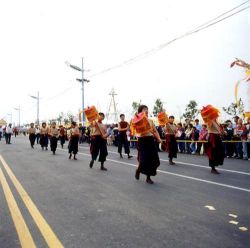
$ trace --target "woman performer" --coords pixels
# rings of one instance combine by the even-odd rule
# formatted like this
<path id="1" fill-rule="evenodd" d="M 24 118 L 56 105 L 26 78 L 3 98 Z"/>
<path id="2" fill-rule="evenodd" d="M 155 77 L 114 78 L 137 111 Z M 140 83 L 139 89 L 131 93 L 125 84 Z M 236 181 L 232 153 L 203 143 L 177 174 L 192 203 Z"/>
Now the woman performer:
<path id="1" fill-rule="evenodd" d="M 129 143 L 127 137 L 127 132 L 129 129 L 129 123 L 125 121 L 125 116 L 126 115 L 122 114 L 120 116 L 121 121 L 118 124 L 118 132 L 119 130 L 118 137 L 118 153 L 120 154 L 120 158 L 123 158 L 122 153 L 122 148 L 124 145 L 125 152 L 128 156 L 128 158 L 133 158 L 130 155 Z"/>
<path id="2" fill-rule="evenodd" d="M 92 158 L 90 162 L 89 167 L 92 168 L 95 160 L 97 159 L 99 153 L 99 157 L 98 161 L 102 163 L 100 169 L 104 171 L 108 169 L 104 167 L 104 163 L 108 154 L 107 147 L 107 135 L 108 137 L 106 125 L 102 124 L 103 119 L 104 121 L 105 116 L 103 113 L 99 113 L 99 118 L 97 122 L 95 121 L 90 125 L 91 131 L 90 129 L 91 143 L 90 150 Z"/>
<path id="3" fill-rule="evenodd" d="M 43 151 L 45 147 L 46 150 L 48 150 L 48 131 L 49 131 L 47 126 L 45 122 L 44 123 L 43 121 L 42 126 L 40 130 L 40 144 L 42 148 Z"/>
<path id="4" fill-rule="evenodd" d="M 139 164 L 135 174 L 135 177 L 138 181 L 141 173 L 146 175 L 147 177 L 146 182 L 150 184 L 151 184 L 155 183 L 151 180 L 150 176 L 154 176 L 157 174 L 156 171 L 160 164 L 157 148 L 154 139 L 155 138 L 160 144 L 161 140 L 159 134 L 156 129 L 154 124 L 152 120 L 148 119 L 151 127 L 151 131 L 141 134 L 137 134 L 138 140 L 138 160 Z M 138 108 L 138 114 L 142 112 L 144 112 L 148 118 L 148 107 L 145 105 L 140 105 Z"/>
<path id="5" fill-rule="evenodd" d="M 36 137 L 36 133 L 35 135 L 36 131 L 36 128 L 34 128 L 34 123 L 32 123 L 31 122 L 30 127 L 28 130 L 30 143 L 31 144 L 31 148 L 35 149 L 34 148 L 34 145 Z"/>
<path id="6" fill-rule="evenodd" d="M 56 147 L 57 149 L 57 144 L 59 133 L 58 129 L 56 127 L 56 122 L 52 122 L 51 128 L 49 130 L 50 144 L 51 150 L 53 153 L 53 155 L 55 155 Z"/>
<path id="7" fill-rule="evenodd" d="M 212 123 L 208 125 L 208 142 L 207 153 L 209 160 L 209 165 L 211 168 L 211 173 L 215 174 L 219 174 L 221 173 L 217 171 L 215 167 L 220 166 L 218 165 L 223 165 L 225 153 L 224 155 L 224 149 L 221 137 L 222 133 L 223 135 L 223 130 L 221 126 L 215 121 L 212 122 Z"/>
<path id="8" fill-rule="evenodd" d="M 63 149 L 64 143 L 65 145 L 65 129 L 61 124 L 59 127 L 59 138 L 62 149 Z"/>
<path id="9" fill-rule="evenodd" d="M 77 126 L 76 122 L 72 121 L 71 126 L 69 142 L 68 148 L 69 152 L 70 156 L 69 154 L 69 158 L 70 160 L 72 156 L 72 152 L 74 155 L 73 159 L 76 160 L 77 160 L 76 155 L 78 151 L 78 147 L 79 135 L 80 135 L 78 126 Z"/>
<path id="10" fill-rule="evenodd" d="M 176 140 L 177 128 L 174 123 L 174 116 L 169 116 L 169 120 L 167 124 L 166 125 L 166 149 L 168 153 L 169 163 L 169 165 L 175 165 L 174 161 L 173 163 L 173 158 L 177 158 L 177 156 L 178 148 Z"/>

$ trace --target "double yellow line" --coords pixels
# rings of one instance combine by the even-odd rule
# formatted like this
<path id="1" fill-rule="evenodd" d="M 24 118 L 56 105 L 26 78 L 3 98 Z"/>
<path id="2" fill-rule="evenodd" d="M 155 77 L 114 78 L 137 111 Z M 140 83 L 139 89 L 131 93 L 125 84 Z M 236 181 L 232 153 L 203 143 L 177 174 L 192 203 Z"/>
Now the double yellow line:
<path id="1" fill-rule="evenodd" d="M 2 165 L 12 182 L 28 210 L 41 233 L 47 243 L 48 247 L 59 248 L 64 247 L 60 241 L 57 237 L 36 206 L 25 190 L 20 183 L 2 156 L 0 154 L 0 160 Z M 36 247 L 35 243 L 30 232 L 22 215 L 14 197 L 9 186 L 5 176 L 1 167 L 0 168 L 0 180 L 6 200 L 14 223 L 20 242 L 22 247 L 27 248 L 31 248 Z"/>

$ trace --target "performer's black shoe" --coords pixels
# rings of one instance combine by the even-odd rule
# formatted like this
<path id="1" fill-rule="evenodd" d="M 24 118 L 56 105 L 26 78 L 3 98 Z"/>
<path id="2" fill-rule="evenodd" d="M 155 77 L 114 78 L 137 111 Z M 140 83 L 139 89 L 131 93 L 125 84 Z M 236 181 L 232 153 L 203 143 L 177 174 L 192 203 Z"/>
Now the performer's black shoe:
<path id="1" fill-rule="evenodd" d="M 53 151 L 53 155 L 55 155 L 55 151 Z"/>
<path id="2" fill-rule="evenodd" d="M 132 155 L 128 155 L 128 159 L 132 158 L 133 156 Z"/>
<path id="3" fill-rule="evenodd" d="M 47 146 L 46 149 L 47 150 L 48 150 Z"/>
<path id="4" fill-rule="evenodd" d="M 94 161 L 95 160 L 91 160 L 89 166 L 91 169 L 93 167 Z"/>
<path id="5" fill-rule="evenodd" d="M 75 154 L 73 159 L 76 160 L 77 160 L 76 156 Z"/>
<path id="6" fill-rule="evenodd" d="M 123 158 L 122 153 L 120 153 L 120 158 Z"/>
<path id="7" fill-rule="evenodd" d="M 72 155 L 70 152 L 69 159 L 71 159 Z"/>
<path id="8" fill-rule="evenodd" d="M 100 169 L 104 171 L 107 171 L 107 168 L 104 167 L 104 163 L 101 163 L 101 165 Z"/>
<path id="9" fill-rule="evenodd" d="M 138 169 L 137 169 L 135 173 L 135 179 L 138 180 L 139 180 L 140 176 L 140 173 Z"/>
<path id="10" fill-rule="evenodd" d="M 152 178 L 147 178 L 146 181 L 148 184 L 154 184 L 154 182 L 150 179 Z"/>
<path id="11" fill-rule="evenodd" d="M 220 174 L 220 172 L 219 172 L 215 169 L 211 169 L 211 173 L 214 174 Z"/>

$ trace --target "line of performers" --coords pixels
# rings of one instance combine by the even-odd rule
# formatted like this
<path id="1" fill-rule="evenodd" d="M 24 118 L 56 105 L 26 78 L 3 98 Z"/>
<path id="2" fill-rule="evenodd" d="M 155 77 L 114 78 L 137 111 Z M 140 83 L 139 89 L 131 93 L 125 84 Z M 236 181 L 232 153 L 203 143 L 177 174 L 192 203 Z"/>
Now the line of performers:
<path id="1" fill-rule="evenodd" d="M 144 113 L 150 125 L 150 131 L 139 134 L 138 132 L 136 135 L 138 140 L 137 145 L 138 155 L 137 153 L 138 166 L 135 172 L 136 181 L 140 179 L 140 174 L 146 175 L 146 181 L 149 185 L 154 183 L 151 177 L 157 175 L 157 169 L 160 165 L 157 143 L 162 143 L 168 153 L 169 165 L 177 165 L 172 159 L 177 158 L 177 151 L 178 151 L 176 139 L 177 128 L 174 122 L 174 116 L 169 116 L 168 122 L 165 126 L 166 140 L 162 142 L 159 134 L 152 120 L 148 118 L 148 107 L 145 105 L 140 105 L 138 109 L 138 114 Z M 88 167 L 92 168 L 97 158 L 100 163 L 100 169 L 106 171 L 107 169 L 104 164 L 108 155 L 107 144 L 107 139 L 108 135 L 106 125 L 102 123 L 105 117 L 104 113 L 99 113 L 99 119 L 90 123 L 90 134 L 91 138 L 90 147 L 91 160 Z M 224 158 L 224 150 L 221 138 L 222 130 L 218 128 L 218 124 L 213 124 L 208 126 L 208 132 L 209 134 L 207 154 L 209 159 L 209 165 L 213 174 L 219 174 L 215 167 L 223 164 Z M 53 154 L 56 152 L 58 139 L 59 139 L 62 147 L 62 149 L 65 142 L 66 131 L 64 127 L 60 126 L 58 130 L 54 121 L 50 128 L 43 122 L 40 131 L 40 144 L 43 150 L 48 150 L 48 141 L 50 138 L 50 147 Z M 130 129 L 130 124 L 125 121 L 125 115 L 121 114 L 118 126 L 119 136 L 118 153 L 122 159 L 122 150 L 123 146 L 129 160 L 131 158 L 129 144 L 126 133 Z M 80 133 L 77 123 L 72 121 L 69 136 L 68 153 L 69 151 L 69 159 L 71 159 L 73 154 L 73 159 L 77 160 L 76 155 L 78 151 L 78 145 Z M 32 122 L 29 131 L 29 136 L 31 147 L 34 148 L 36 130 Z"/>

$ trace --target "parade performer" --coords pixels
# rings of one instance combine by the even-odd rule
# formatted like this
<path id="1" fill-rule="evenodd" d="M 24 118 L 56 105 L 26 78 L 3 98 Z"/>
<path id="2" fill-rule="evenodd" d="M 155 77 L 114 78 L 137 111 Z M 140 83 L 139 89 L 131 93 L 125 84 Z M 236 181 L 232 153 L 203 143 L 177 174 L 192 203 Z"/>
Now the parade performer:
<path id="1" fill-rule="evenodd" d="M 150 184 L 154 183 L 150 177 L 156 175 L 157 173 L 156 171 L 160 164 L 157 148 L 155 142 L 155 138 L 158 142 L 162 142 L 159 135 L 152 120 L 148 119 L 148 107 L 145 105 L 140 105 L 138 108 L 138 112 L 132 121 L 132 125 L 134 126 L 138 140 L 138 147 L 137 145 L 138 152 L 138 161 L 139 163 L 135 173 L 135 177 L 138 181 L 140 177 L 140 173 L 147 175 L 146 182 Z"/>
<path id="2" fill-rule="evenodd" d="M 35 126 L 36 130 L 36 143 L 39 144 L 40 140 L 40 129 L 38 125 Z"/>
<path id="3" fill-rule="evenodd" d="M 34 148 L 34 144 L 36 139 L 36 133 L 35 135 L 36 131 L 36 128 L 34 127 L 34 123 L 32 123 L 31 122 L 30 127 L 28 130 L 29 137 L 31 148 L 35 149 Z"/>
<path id="4" fill-rule="evenodd" d="M 89 167 L 92 168 L 95 160 L 97 159 L 98 155 L 99 155 L 98 161 L 102 164 L 101 165 L 100 169 L 106 171 L 107 169 L 108 168 L 104 167 L 104 163 L 108 154 L 107 147 L 107 138 L 108 136 L 107 131 L 107 127 L 101 122 L 104 120 L 105 116 L 104 114 L 100 112 L 98 120 L 96 121 L 91 122 L 90 129 L 91 143 L 90 150 L 91 156 L 92 158 L 90 162 Z"/>
<path id="5" fill-rule="evenodd" d="M 45 122 L 44 123 L 43 121 L 42 126 L 40 130 L 40 144 L 42 148 L 43 151 L 45 147 L 46 150 L 48 150 L 48 132 L 49 130 Z"/>
<path id="6" fill-rule="evenodd" d="M 165 128 L 166 136 L 166 151 L 168 152 L 169 164 L 170 165 L 175 165 L 175 162 L 173 162 L 173 158 L 177 158 L 178 147 L 177 144 L 176 140 L 177 128 L 174 123 L 174 116 L 169 116 L 168 121 L 166 124 Z"/>
<path id="7" fill-rule="evenodd" d="M 62 150 L 63 148 L 63 147 L 65 143 L 65 134 L 66 136 L 65 132 L 65 128 L 61 125 L 59 127 L 59 138 Z"/>
<path id="8" fill-rule="evenodd" d="M 51 127 L 49 130 L 49 133 L 48 134 L 50 138 L 50 144 L 51 150 L 53 153 L 54 156 L 55 154 L 55 150 L 56 152 L 57 145 L 59 134 L 59 132 L 57 128 L 56 127 L 56 122 L 52 122 Z"/>
<path id="9" fill-rule="evenodd" d="M 222 126 L 218 123 L 217 119 L 219 116 L 219 111 L 211 105 L 208 105 L 201 110 L 201 115 L 208 128 L 208 140 L 207 153 L 209 160 L 209 165 L 211 168 L 211 173 L 215 174 L 219 174 L 221 173 L 214 167 L 220 166 L 218 165 L 223 165 L 225 153 L 224 155 L 224 149 L 222 141 L 221 136 L 224 132 Z"/>
<path id="10" fill-rule="evenodd" d="M 72 156 L 72 152 L 74 156 L 73 159 L 76 160 L 77 160 L 76 155 L 78 152 L 78 146 L 79 136 L 80 134 L 79 129 L 76 123 L 77 122 L 72 121 L 71 125 L 70 134 L 69 142 L 68 147 L 69 153 L 70 154 L 69 157 L 70 160 Z"/>
<path id="11" fill-rule="evenodd" d="M 122 114 L 120 116 L 121 121 L 118 124 L 118 132 L 119 130 L 118 137 L 118 153 L 120 154 L 120 158 L 123 158 L 122 153 L 122 147 L 124 146 L 125 153 L 128 155 L 128 158 L 133 158 L 130 155 L 129 143 L 127 137 L 127 132 L 129 129 L 129 123 L 125 121 L 125 116 L 126 115 Z"/>

